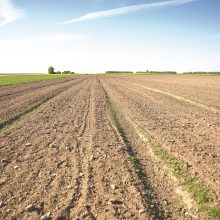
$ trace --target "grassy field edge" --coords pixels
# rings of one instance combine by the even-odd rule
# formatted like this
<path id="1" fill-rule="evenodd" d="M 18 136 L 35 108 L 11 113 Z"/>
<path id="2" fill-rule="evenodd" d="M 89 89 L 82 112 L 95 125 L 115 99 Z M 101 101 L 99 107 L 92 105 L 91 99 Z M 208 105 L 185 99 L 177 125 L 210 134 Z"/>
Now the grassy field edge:
<path id="1" fill-rule="evenodd" d="M 78 74 L 71 75 L 67 74 L 58 75 L 54 74 L 0 74 L 0 87 L 7 86 L 23 84 L 31 83 L 48 80 L 58 79 L 62 78 L 69 77 L 77 76 Z"/>

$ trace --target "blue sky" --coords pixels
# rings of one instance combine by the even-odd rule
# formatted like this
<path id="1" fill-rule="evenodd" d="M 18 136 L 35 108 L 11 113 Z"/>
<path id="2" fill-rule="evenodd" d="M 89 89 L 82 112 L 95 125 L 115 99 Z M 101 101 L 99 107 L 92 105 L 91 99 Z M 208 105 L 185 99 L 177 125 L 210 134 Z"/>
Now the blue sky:
<path id="1" fill-rule="evenodd" d="M 0 0 L 0 73 L 16 72 L 23 73 L 42 73 L 47 71 L 48 66 L 52 65 L 57 70 L 71 70 L 77 72 L 102 72 L 108 70 L 129 70 L 133 71 L 156 70 L 172 70 L 180 72 L 189 71 L 220 71 L 220 0 L 214 0 L 90 0 L 40 0 L 36 1 L 24 0 Z"/>

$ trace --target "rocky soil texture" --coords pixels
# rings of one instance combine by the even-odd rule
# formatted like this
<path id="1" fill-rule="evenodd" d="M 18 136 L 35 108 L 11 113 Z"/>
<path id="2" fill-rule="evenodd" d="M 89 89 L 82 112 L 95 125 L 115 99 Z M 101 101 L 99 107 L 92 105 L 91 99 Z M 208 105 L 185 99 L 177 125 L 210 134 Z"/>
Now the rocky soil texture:
<path id="1" fill-rule="evenodd" d="M 59 220 L 68 219 L 200 219 L 219 219 L 220 187 L 220 77 L 150 76 L 82 76 L 2 88 L 0 92 L 0 118 L 1 122 L 0 147 L 0 219 L 55 219 Z"/>

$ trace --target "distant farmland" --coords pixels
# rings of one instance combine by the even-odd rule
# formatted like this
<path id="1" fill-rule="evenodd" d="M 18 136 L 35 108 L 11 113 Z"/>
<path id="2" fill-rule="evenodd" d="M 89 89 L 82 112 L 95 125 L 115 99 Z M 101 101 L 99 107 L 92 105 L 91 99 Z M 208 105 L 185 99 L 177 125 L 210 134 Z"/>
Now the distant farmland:
<path id="1" fill-rule="evenodd" d="M 1 159 L 0 169 L 1 173 L 0 180 L 0 215 L 2 219 L 75 219 L 179 219 L 220 219 L 220 209 L 219 202 L 220 190 L 219 186 L 220 154 L 220 76 L 158 75 L 119 75 L 103 74 L 101 75 L 86 75 L 34 82 L 34 80 L 41 80 L 64 76 L 0 76 L 0 80 L 6 78 L 2 85 L 8 85 L 13 78 L 12 84 L 25 83 L 20 85 L 2 86 L 0 90 L 0 155 Z M 33 83 L 27 83 L 29 79 Z"/>
<path id="2" fill-rule="evenodd" d="M 53 79 L 57 79 L 69 76 L 71 75 L 67 75 L 51 74 L 0 74 L 0 86 L 5 86 L 12 85 L 23 84 L 28 83 L 41 81 Z"/>

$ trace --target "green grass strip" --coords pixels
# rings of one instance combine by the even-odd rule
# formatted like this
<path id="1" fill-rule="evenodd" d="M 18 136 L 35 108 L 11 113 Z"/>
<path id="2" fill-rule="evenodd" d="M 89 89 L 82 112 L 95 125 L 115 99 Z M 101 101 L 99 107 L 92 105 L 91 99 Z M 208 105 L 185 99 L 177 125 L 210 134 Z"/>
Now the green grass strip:
<path id="1" fill-rule="evenodd" d="M 171 155 L 169 154 L 164 150 L 162 148 L 159 144 L 155 143 L 154 139 L 148 137 L 149 142 L 153 149 L 155 155 L 160 156 L 158 157 L 164 161 L 165 161 L 166 165 L 172 170 L 173 174 L 177 177 L 181 177 L 182 181 L 182 185 L 186 187 L 189 192 L 193 197 L 199 206 L 199 210 L 201 211 L 205 211 L 208 215 L 208 219 L 220 219 L 220 205 L 214 207 L 210 207 L 209 208 L 208 203 L 212 198 L 210 189 L 202 183 L 200 182 L 198 178 L 194 176 L 194 177 L 189 176 L 185 170 L 186 169 L 183 163 Z"/>
<path id="2" fill-rule="evenodd" d="M 30 83 L 35 82 L 47 80 L 56 79 L 73 76 L 76 76 L 74 75 L 68 75 L 64 74 L 60 75 L 56 74 L 52 75 L 54 74 L 0 74 L 0 87 L 5 86 L 15 85 L 22 84 Z"/>

